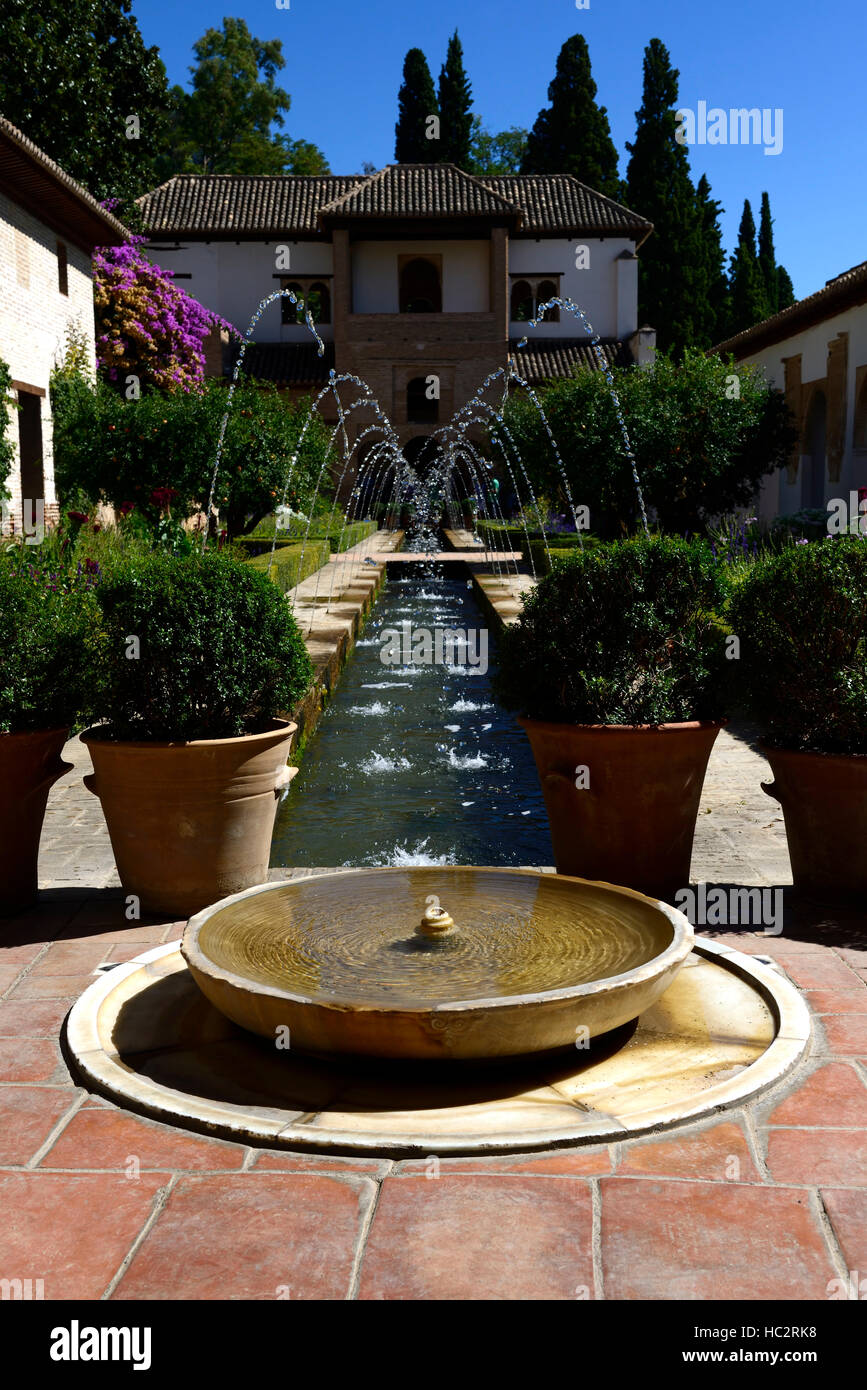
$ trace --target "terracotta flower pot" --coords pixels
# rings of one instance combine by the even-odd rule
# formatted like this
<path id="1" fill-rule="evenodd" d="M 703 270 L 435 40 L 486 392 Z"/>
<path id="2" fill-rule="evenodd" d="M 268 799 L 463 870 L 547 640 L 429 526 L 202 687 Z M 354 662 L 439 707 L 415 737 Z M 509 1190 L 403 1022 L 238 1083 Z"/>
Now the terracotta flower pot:
<path id="1" fill-rule="evenodd" d="M 98 728 L 81 735 L 93 760 L 94 772 L 84 778 L 86 787 L 100 797 L 123 889 L 139 898 L 142 910 L 184 918 L 227 895 L 263 882 L 267 876 L 278 792 L 288 784 L 297 769 L 286 767 L 292 736 L 298 725 L 277 719 L 267 732 L 239 737 L 181 743 L 111 741 Z"/>
<path id="2" fill-rule="evenodd" d="M 36 899 L 38 883 L 38 852 L 49 790 L 60 777 L 72 769 L 72 764 L 63 762 L 60 755 L 68 735 L 68 728 L 0 734 L 0 914 L 8 915 L 30 906 Z"/>
<path id="3" fill-rule="evenodd" d="M 722 724 L 696 721 L 655 726 L 581 725 L 542 722 L 520 718 L 531 742 L 547 810 L 557 872 L 626 887 L 669 902 L 678 889 L 688 884 L 694 831 L 707 762 Z"/>
<path id="4" fill-rule="evenodd" d="M 867 756 L 834 755 L 777 749 L 761 745 L 761 751 L 771 765 L 774 781 L 762 784 L 763 790 L 782 805 L 794 883 L 797 888 L 829 896 L 852 897 L 867 894 Z"/>

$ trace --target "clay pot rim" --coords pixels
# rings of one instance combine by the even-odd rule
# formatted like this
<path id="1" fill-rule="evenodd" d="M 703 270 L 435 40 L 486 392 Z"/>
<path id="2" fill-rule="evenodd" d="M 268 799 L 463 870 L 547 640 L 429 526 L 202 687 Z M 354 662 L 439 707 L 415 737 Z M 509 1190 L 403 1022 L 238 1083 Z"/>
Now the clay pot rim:
<path id="1" fill-rule="evenodd" d="M 537 720 L 521 714 L 517 721 L 525 728 L 542 728 L 552 730 L 586 731 L 599 732 L 610 731 L 620 733 L 633 732 L 637 734 L 646 733 L 675 733 L 681 731 L 709 730 L 713 729 L 720 730 L 728 724 L 728 717 L 718 721 L 710 720 L 699 720 L 650 724 L 581 723 Z"/>
<path id="2" fill-rule="evenodd" d="M 9 737 L 35 737 L 33 736 L 45 737 L 63 732 L 68 738 L 71 725 L 53 725 L 48 727 L 42 726 L 30 729 L 15 729 L 4 732 L 0 732 L 0 738 Z"/>
<path id="3" fill-rule="evenodd" d="M 228 747 L 232 745 L 248 745 L 256 741 L 266 742 L 297 731 L 298 725 L 289 719 L 276 718 L 271 721 L 272 727 L 256 733 L 209 739 L 160 741 L 152 740 L 119 740 L 106 736 L 102 731 L 112 727 L 108 724 L 92 726 L 80 734 L 80 741 L 89 747 L 93 745 L 102 748 L 148 750 L 189 749 L 193 748 Z"/>
<path id="4" fill-rule="evenodd" d="M 585 885 L 644 902 L 667 920 L 673 934 L 667 946 L 649 961 L 617 975 L 551 990 L 471 999 L 445 999 L 435 1005 L 400 1005 L 354 1006 L 332 999 L 312 996 L 276 986 L 256 982 L 218 965 L 200 946 L 200 932 L 213 915 L 246 898 L 293 884 L 305 884 L 360 872 L 354 867 L 329 874 L 315 873 L 302 880 L 270 880 L 212 903 L 189 918 L 180 943 L 181 954 L 191 970 L 247 995 L 253 992 L 306 1008 L 338 1016 L 352 1010 L 381 1017 L 416 1015 L 449 1016 L 455 1012 L 462 1016 L 480 1010 L 522 1010 L 556 1000 L 574 1001 L 653 981 L 675 965 L 680 968 L 694 947 L 694 929 L 688 918 L 670 904 L 633 889 L 601 880 L 582 879 L 574 875 L 556 875 L 558 881 Z M 503 866 L 445 866 L 452 875 L 466 869 L 475 873 L 507 873 L 516 877 L 539 877 L 537 870 Z M 380 866 L 374 871 L 406 875 L 412 867 Z"/>
<path id="5" fill-rule="evenodd" d="M 774 756 L 787 756 L 801 759 L 822 760 L 826 762 L 834 761 L 848 764 L 861 762 L 867 765 L 867 753 L 826 753 L 821 751 L 809 749 L 805 750 L 787 748 L 760 740 L 758 746 L 761 753 L 769 760 Z"/>

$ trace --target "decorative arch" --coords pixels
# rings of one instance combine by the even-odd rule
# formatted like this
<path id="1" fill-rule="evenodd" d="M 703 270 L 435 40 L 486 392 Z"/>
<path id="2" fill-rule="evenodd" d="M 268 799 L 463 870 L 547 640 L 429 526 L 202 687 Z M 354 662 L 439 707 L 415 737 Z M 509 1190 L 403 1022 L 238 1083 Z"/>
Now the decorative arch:
<path id="1" fill-rule="evenodd" d="M 532 288 L 529 281 L 521 279 L 513 283 L 511 295 L 510 320 L 516 322 L 527 322 L 534 316 L 534 302 Z"/>
<path id="2" fill-rule="evenodd" d="M 310 286 L 307 297 L 307 303 L 315 324 L 331 324 L 331 297 L 328 285 L 322 281 L 314 281 Z"/>

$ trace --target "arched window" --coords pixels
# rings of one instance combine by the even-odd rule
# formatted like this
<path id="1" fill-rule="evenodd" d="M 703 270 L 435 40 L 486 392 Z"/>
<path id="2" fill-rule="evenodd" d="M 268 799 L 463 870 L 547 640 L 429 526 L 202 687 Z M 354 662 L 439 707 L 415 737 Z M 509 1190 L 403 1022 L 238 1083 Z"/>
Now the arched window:
<path id="1" fill-rule="evenodd" d="M 401 313 L 440 313 L 442 309 L 442 299 L 439 269 L 433 261 L 419 257 L 413 257 L 401 266 L 399 276 L 399 305 Z"/>
<path id="2" fill-rule="evenodd" d="M 293 304 L 286 294 L 281 299 L 281 324 L 288 325 L 305 322 L 304 312 L 300 305 L 300 301 L 304 298 L 302 286 L 298 282 L 292 281 L 281 281 L 281 289 L 292 291 L 297 297 L 299 304 Z"/>
<path id="3" fill-rule="evenodd" d="M 417 377 L 409 381 L 406 394 L 407 416 L 407 423 L 437 423 L 439 402 L 436 398 L 429 399 L 427 381 L 425 377 Z"/>
<path id="4" fill-rule="evenodd" d="M 510 317 L 512 321 L 526 322 L 532 318 L 534 313 L 534 306 L 532 290 L 528 281 L 520 280 L 514 283 L 512 288 Z"/>
<path id="5" fill-rule="evenodd" d="M 802 485 L 802 507 L 821 509 L 825 506 L 825 490 L 827 473 L 826 460 L 826 399 L 822 390 L 816 390 L 811 402 L 804 431 L 803 450 L 807 457 L 806 467 Z"/>
<path id="6" fill-rule="evenodd" d="M 536 297 L 537 311 L 539 306 L 558 296 L 559 292 L 558 287 L 553 281 L 548 279 L 540 282 L 537 288 Z M 560 313 L 559 306 L 553 306 L 544 313 L 544 322 L 559 322 Z"/>
<path id="7" fill-rule="evenodd" d="M 330 324 L 331 318 L 330 292 L 328 286 L 319 280 L 311 284 L 307 297 L 307 304 L 310 309 L 314 322 L 318 324 Z"/>

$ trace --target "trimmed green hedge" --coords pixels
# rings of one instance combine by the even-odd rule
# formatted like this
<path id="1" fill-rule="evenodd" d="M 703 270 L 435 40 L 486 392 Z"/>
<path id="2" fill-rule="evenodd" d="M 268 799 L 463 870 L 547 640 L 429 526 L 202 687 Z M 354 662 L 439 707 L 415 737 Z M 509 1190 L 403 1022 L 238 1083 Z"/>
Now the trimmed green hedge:
<path id="1" fill-rule="evenodd" d="M 271 563 L 270 551 L 243 562 L 249 567 L 268 576 L 284 594 L 329 562 L 331 551 L 327 540 L 317 540 L 302 544 L 278 545 L 274 554 L 273 567 Z"/>
<path id="2" fill-rule="evenodd" d="M 309 542 L 328 541 L 331 553 L 345 552 L 377 532 L 378 526 L 377 522 L 372 520 L 362 520 L 347 524 L 342 530 L 340 525 L 335 525 L 327 530 L 315 521 L 311 528 L 308 538 Z M 274 526 L 272 518 L 268 518 L 250 533 L 246 536 L 238 538 L 240 543 L 248 547 L 269 545 L 274 537 Z M 283 531 L 278 533 L 277 542 L 278 547 L 304 541 L 304 526 L 297 531 Z"/>
<path id="3" fill-rule="evenodd" d="M 578 549 L 582 549 L 576 535 L 554 536 L 549 539 L 547 552 L 544 541 L 530 539 L 530 556 L 537 575 L 550 573 L 549 553 L 552 562 L 557 559 L 568 559 Z M 583 549 L 590 550 L 599 544 L 598 538 L 585 534 L 583 536 Z"/>

